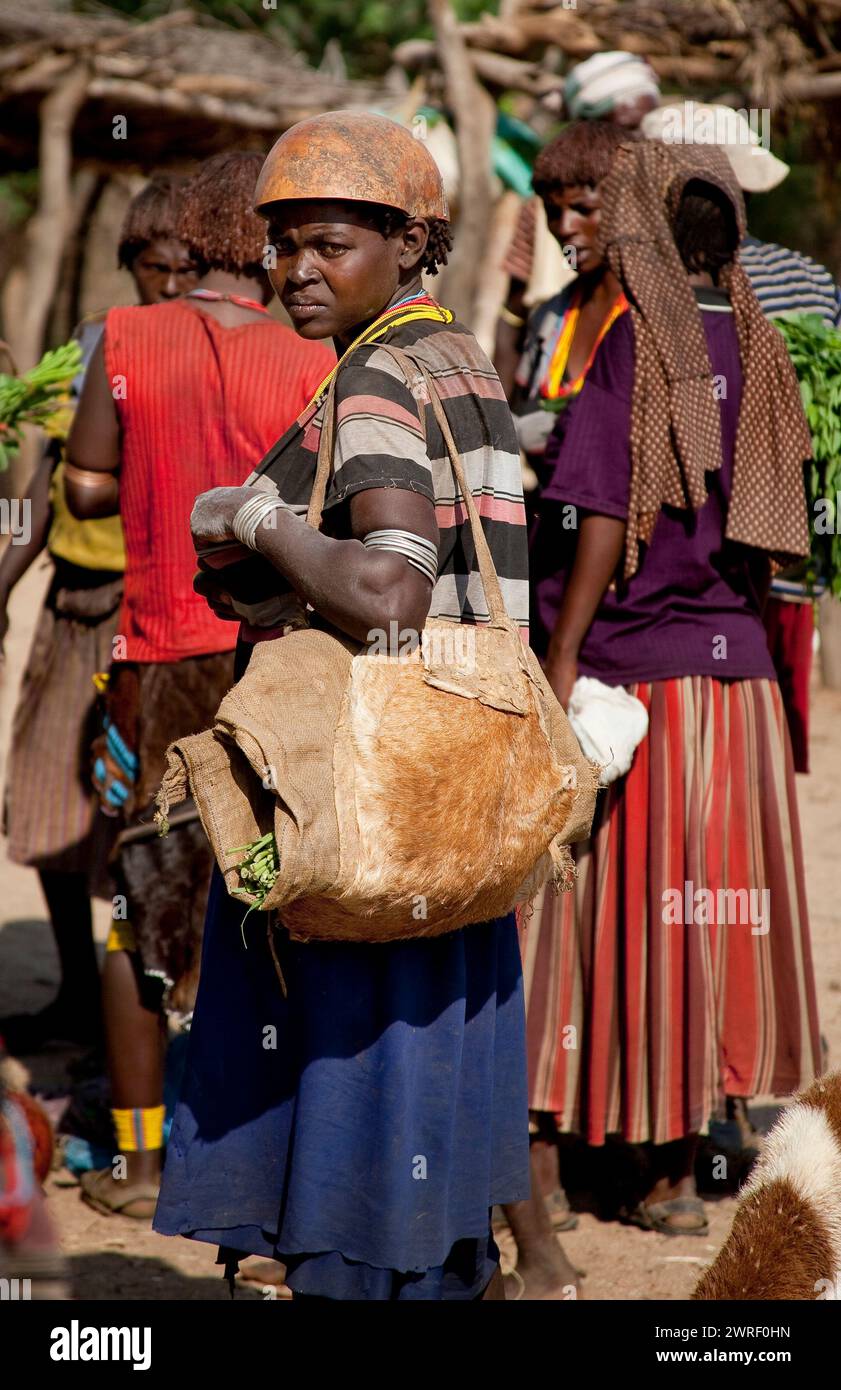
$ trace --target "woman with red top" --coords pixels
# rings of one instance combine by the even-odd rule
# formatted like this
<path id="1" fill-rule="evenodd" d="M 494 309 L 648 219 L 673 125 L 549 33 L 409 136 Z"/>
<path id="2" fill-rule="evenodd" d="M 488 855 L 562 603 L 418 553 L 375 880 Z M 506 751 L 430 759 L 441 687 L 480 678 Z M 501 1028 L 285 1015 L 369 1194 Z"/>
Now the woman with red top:
<path id="1" fill-rule="evenodd" d="M 103 994 L 115 1132 L 126 1169 L 115 1178 L 110 1169 L 84 1175 L 83 1196 L 98 1209 L 148 1220 L 154 1211 L 163 1147 L 162 1008 L 187 1017 L 192 1011 L 212 854 L 193 807 L 164 841 L 154 831 L 151 808 L 170 740 L 207 727 L 232 679 L 235 628 L 219 619 L 192 589 L 196 565 L 188 521 L 196 494 L 211 487 L 239 484 L 271 444 L 301 412 L 335 359 L 326 348 L 301 342 L 292 331 L 271 319 L 264 305 L 270 291 L 262 265 L 264 228 L 250 210 L 262 158 L 256 154 L 230 154 L 209 159 L 186 189 L 178 230 L 202 272 L 198 287 L 182 300 L 148 309 L 115 309 L 107 315 L 103 339 L 92 360 L 68 447 L 66 490 L 70 509 L 80 519 L 120 512 L 126 544 L 125 585 L 106 700 L 105 732 L 94 746 L 94 777 L 104 811 L 124 821 L 116 867 L 119 894 L 107 949 Z"/>
<path id="2" fill-rule="evenodd" d="M 10 860 L 37 868 L 61 966 L 58 995 L 39 1012 L 10 1015 L 0 1019 L 0 1031 L 11 1054 L 30 1054 L 56 1038 L 100 1044 L 100 977 L 94 942 L 91 897 L 112 897 L 113 885 L 105 868 L 111 846 L 110 828 L 98 814 L 98 802 L 90 782 L 87 756 L 97 697 L 90 676 L 108 662 L 122 594 L 124 555 L 119 517 L 81 523 L 68 515 L 63 496 L 61 452 L 53 440 L 30 482 L 25 505 L 31 505 L 31 533 L 27 545 L 8 545 L 0 561 L 0 661 L 8 623 L 8 602 L 17 584 L 46 550 L 55 571 L 36 626 L 12 725 L 5 789 L 4 826 Z M 117 249 L 117 261 L 131 276 L 138 301 L 147 306 L 175 298 L 197 285 L 198 273 L 174 233 L 183 177 L 157 173 L 128 205 Z M 103 331 L 105 311 L 87 316 L 74 331 L 81 347 L 82 367 L 71 387 L 74 400 L 80 395 L 88 362 Z"/>

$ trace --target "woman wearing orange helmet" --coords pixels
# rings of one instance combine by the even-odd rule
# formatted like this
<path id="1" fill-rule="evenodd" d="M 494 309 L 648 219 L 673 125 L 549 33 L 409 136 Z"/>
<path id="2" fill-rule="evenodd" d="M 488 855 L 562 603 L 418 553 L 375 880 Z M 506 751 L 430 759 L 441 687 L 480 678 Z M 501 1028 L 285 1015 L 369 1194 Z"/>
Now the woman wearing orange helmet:
<path id="1" fill-rule="evenodd" d="M 241 907 L 216 879 L 208 913 L 200 988 L 187 1066 L 156 1218 L 157 1230 L 220 1243 L 230 1271 L 245 1252 L 281 1259 L 294 1296 L 339 1299 L 467 1299 L 504 1297 L 489 1217 L 493 1203 L 519 1200 L 529 1191 L 521 974 L 514 915 L 439 937 L 384 944 L 300 943 L 275 933 L 288 996 L 282 997 L 266 942 L 240 942 Z M 277 255 L 271 282 L 302 338 L 334 338 L 339 355 L 334 465 L 321 532 L 301 523 L 313 485 L 326 386 L 258 468 L 259 488 L 214 489 L 198 498 L 191 523 L 197 548 L 237 539 L 257 551 L 271 578 L 269 599 L 292 587 L 322 618 L 357 639 L 423 627 L 429 615 L 479 623 L 489 618 L 462 499 L 456 494 L 443 440 L 430 405 L 421 406 L 385 346 L 399 346 L 437 378 L 512 617 L 526 626 L 528 605 L 525 520 L 513 423 L 496 373 L 471 334 L 423 290 L 421 273 L 445 261 L 450 242 L 441 178 L 424 145 L 385 117 L 333 113 L 301 123 L 279 139 L 264 165 L 256 195 Z M 196 581 L 216 611 L 232 615 L 222 570 Z M 253 642 L 276 634 L 243 627 L 240 670 Z M 435 771 L 418 767 L 420 789 Z"/>

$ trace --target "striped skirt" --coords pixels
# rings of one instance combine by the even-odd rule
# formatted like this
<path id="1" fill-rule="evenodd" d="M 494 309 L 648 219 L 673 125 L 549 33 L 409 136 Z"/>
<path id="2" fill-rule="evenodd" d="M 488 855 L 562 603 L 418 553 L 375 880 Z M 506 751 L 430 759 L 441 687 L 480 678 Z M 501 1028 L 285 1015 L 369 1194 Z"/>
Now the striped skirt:
<path id="1" fill-rule="evenodd" d="M 83 569 L 56 558 L 54 575 L 36 626 L 13 721 L 5 786 L 4 831 L 8 838 L 8 857 L 14 862 L 46 871 L 86 874 L 91 892 L 110 899 L 114 891 L 105 867 L 115 832 L 114 822 L 100 814 L 89 776 L 90 745 L 101 727 L 92 675 L 110 667 L 123 583 L 121 574 Z"/>
<path id="2" fill-rule="evenodd" d="M 602 1144 L 607 1134 L 620 1134 L 629 1142 L 668 1142 L 702 1129 L 725 1095 L 786 1094 L 809 1081 L 820 1068 L 820 1047 L 799 827 L 790 747 L 779 688 L 772 680 L 721 681 L 695 676 L 628 687 L 649 708 L 650 728 L 627 775 L 599 796 L 591 839 L 575 848 L 578 875 L 574 890 L 557 896 L 548 889 L 528 922 L 524 943 L 531 1109 L 554 1113 L 560 1130 L 579 1132 L 591 1144 Z"/>

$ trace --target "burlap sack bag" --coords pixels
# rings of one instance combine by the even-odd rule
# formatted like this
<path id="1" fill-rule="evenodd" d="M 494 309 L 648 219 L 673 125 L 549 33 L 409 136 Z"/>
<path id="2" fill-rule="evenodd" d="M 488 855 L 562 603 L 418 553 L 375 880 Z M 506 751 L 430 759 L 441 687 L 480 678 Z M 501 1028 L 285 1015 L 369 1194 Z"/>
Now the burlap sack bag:
<path id="1" fill-rule="evenodd" d="M 415 650 L 381 654 L 314 622 L 255 645 L 246 674 L 220 704 L 214 729 L 172 744 L 159 800 L 159 817 L 191 790 L 229 890 L 242 888 L 233 851 L 273 829 L 281 871 L 263 907 L 274 910 L 295 939 L 383 941 L 442 933 L 504 914 L 533 895 L 551 874 L 562 887 L 571 884 L 572 866 L 566 845 L 589 834 L 599 771 L 585 759 L 542 670 L 505 610 L 496 571 L 441 403 L 426 371 L 397 349 L 390 349 L 419 395 L 426 386 L 466 506 L 491 620 L 478 626 L 431 619 Z M 319 526 L 332 460 L 336 404 L 330 390 L 308 523 Z"/>

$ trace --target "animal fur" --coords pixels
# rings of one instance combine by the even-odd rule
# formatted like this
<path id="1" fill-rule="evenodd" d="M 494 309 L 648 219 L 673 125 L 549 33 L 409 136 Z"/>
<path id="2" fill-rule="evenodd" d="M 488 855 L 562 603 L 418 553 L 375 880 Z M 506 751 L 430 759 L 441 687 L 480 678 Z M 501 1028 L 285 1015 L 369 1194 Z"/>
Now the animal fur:
<path id="1" fill-rule="evenodd" d="M 472 921 L 485 921 L 509 911 L 521 886 L 545 851 L 550 834 L 562 832 L 578 794 L 576 777 L 569 786 L 542 730 L 537 700 L 531 696 L 527 713 L 520 715 L 440 692 L 424 682 L 420 665 L 360 657 L 354 663 L 350 696 L 335 753 L 336 797 L 348 801 L 340 818 L 340 891 L 314 899 L 301 898 L 281 909 L 281 918 L 292 934 L 369 938 L 373 921 L 378 940 L 439 933 Z M 428 917 L 413 919 L 413 894 L 428 897 Z M 441 776 L 442 757 L 447 760 L 447 776 Z"/>
<path id="2" fill-rule="evenodd" d="M 599 770 L 586 760 L 536 660 L 513 627 L 480 624 L 465 633 L 459 625 L 431 619 L 424 631 L 429 643 L 401 657 L 359 650 L 359 645 L 313 627 L 256 645 L 247 672 L 221 703 L 214 731 L 180 740 L 169 749 L 169 766 L 158 800 L 160 819 L 185 796 L 188 782 L 230 891 L 241 887 L 231 851 L 273 828 L 281 870 L 264 903 L 296 939 L 391 940 L 443 932 L 503 915 L 552 875 L 563 887 L 571 886 L 572 868 L 565 846 L 590 832 Z"/>
<path id="3" fill-rule="evenodd" d="M 794 1099 L 769 1133 L 762 1154 L 742 1193 L 730 1236 L 692 1294 L 697 1300 L 808 1300 L 841 1298 L 841 1071 L 820 1079 Z"/>

